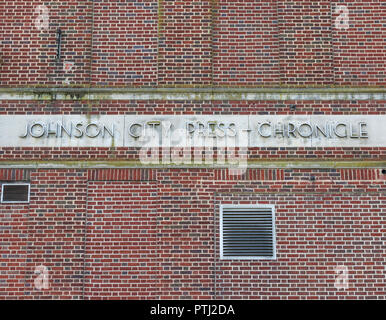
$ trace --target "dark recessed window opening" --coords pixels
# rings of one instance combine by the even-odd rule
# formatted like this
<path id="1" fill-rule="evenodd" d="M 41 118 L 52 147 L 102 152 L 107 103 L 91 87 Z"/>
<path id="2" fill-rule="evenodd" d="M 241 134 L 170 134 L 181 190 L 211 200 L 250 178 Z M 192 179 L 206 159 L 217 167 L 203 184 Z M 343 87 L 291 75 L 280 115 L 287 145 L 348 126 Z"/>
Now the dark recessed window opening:
<path id="1" fill-rule="evenodd" d="M 236 205 L 222 205 L 220 209 L 220 259 L 245 259 L 249 260 L 258 259 L 276 259 L 275 219 L 275 210 L 273 205 L 252 205 L 248 206 Z"/>
<path id="2" fill-rule="evenodd" d="M 4 183 L 3 185 L 2 183 L 1 196 L 1 202 L 4 203 L 29 203 L 30 185 L 26 183 Z"/>

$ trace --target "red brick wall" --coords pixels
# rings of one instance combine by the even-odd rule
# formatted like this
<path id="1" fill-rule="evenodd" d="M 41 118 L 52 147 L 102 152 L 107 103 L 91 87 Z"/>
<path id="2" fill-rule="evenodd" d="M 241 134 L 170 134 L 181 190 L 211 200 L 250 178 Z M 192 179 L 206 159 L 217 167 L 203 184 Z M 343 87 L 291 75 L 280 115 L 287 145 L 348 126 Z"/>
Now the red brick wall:
<path id="1" fill-rule="evenodd" d="M 31 172 L 31 196 L 28 214 L 28 238 L 27 261 L 25 267 L 25 298 L 50 298 L 59 299 L 80 298 L 82 294 L 83 284 L 85 221 L 84 217 L 86 206 L 87 184 L 86 172 L 80 170 L 41 170 Z M 48 268 L 50 277 L 50 289 L 41 291 L 35 289 L 34 280 L 37 276 L 33 273 L 40 264 Z"/>
<path id="2" fill-rule="evenodd" d="M 0 18 L 2 22 L 0 26 L 0 53 L 2 60 L 0 67 L 0 86 L 7 87 L 42 85 L 58 86 L 67 85 L 63 83 L 67 77 L 71 84 L 82 85 L 89 83 L 90 65 L 91 32 L 91 1 L 84 0 L 80 1 L 66 1 L 16 0 L 11 2 L 2 1 L 0 5 Z M 34 23 L 43 12 L 36 9 L 41 5 L 48 7 L 49 25 L 48 30 L 39 30 Z M 63 31 L 62 44 L 62 57 L 59 63 L 56 62 L 56 32 L 59 27 Z M 74 66 L 71 72 L 66 72 L 63 65 L 65 61 L 72 62 Z"/>
<path id="3" fill-rule="evenodd" d="M 31 181 L 31 201 L 29 205 L 0 205 L 4 221 L 2 228 L 2 260 L 0 297 L 5 298 L 150 298 L 238 298 L 356 298 L 385 298 L 384 251 L 385 216 L 384 211 L 386 176 L 380 169 L 268 169 L 248 169 L 245 175 L 230 179 L 228 169 L 146 169 L 34 170 L 28 176 L 19 174 L 18 180 L 26 178 Z M 276 208 L 276 225 L 277 259 L 273 261 L 225 261 L 219 259 L 219 207 L 221 203 L 247 204 L 262 203 L 273 204 Z M 50 277 L 50 289 L 38 290 L 34 287 L 35 271 L 37 265 L 47 266 Z M 335 267 L 345 265 L 349 271 L 349 289 L 341 291 L 335 288 Z M 2 181 L 13 180 L 17 172 L 3 169 Z"/>
<path id="4" fill-rule="evenodd" d="M 334 73 L 335 83 L 341 85 L 368 86 L 385 86 L 385 75 L 384 71 L 386 67 L 385 53 L 386 9 L 382 0 L 376 1 L 360 1 L 347 0 L 343 1 L 331 1 L 333 7 L 337 5 L 346 5 L 349 10 L 349 28 L 346 30 L 333 28 L 332 38 L 334 53 Z M 333 21 L 337 15 L 333 8 Z"/>
<path id="5" fill-rule="evenodd" d="M 2 62 L 0 66 L 0 87 L 40 85 L 71 86 L 75 85 L 168 87 L 181 86 L 320 86 L 324 85 L 377 86 L 385 85 L 385 10 L 382 0 L 362 1 L 347 0 L 333 1 L 192 1 L 107 1 L 30 1 L 19 0 L 0 3 L 0 54 Z M 346 5 L 349 11 L 349 29 L 336 29 L 335 22 L 340 13 L 335 12 L 337 5 Z M 35 11 L 39 5 L 45 5 L 49 11 L 49 29 L 39 31 L 35 24 L 39 12 Z M 63 30 L 62 59 L 61 63 L 55 63 L 56 47 L 56 31 L 59 26 Z M 74 62 L 73 71 L 63 71 L 63 61 Z"/>
<path id="6" fill-rule="evenodd" d="M 314 1 L 278 1 L 278 14 L 280 33 L 280 57 L 281 83 L 296 86 L 309 84 L 320 86 L 333 84 L 332 65 L 333 58 L 332 54 L 331 35 L 332 24 L 330 10 L 330 1 L 318 1 L 316 6 Z"/>
<path id="7" fill-rule="evenodd" d="M 24 297 L 25 288 L 25 279 L 28 238 L 28 222 L 29 204 L 19 204 L 13 205 L 2 204 L 0 207 L 0 217 L 1 221 L 0 232 L 0 237 L 1 241 L 0 246 L 0 299 L 15 299 Z M 12 170 L 0 169 L 0 180 L 3 182 L 26 182 L 30 180 L 30 172 L 27 170 Z"/>
<path id="8" fill-rule="evenodd" d="M 94 1 L 94 22 L 92 54 L 93 55 L 92 68 L 92 85 L 104 86 L 118 85 L 123 86 L 157 86 L 157 1 L 123 1 L 115 0 L 113 1 Z"/>
<path id="9" fill-rule="evenodd" d="M 211 77 L 211 26 L 212 14 L 211 1 L 200 1 L 188 0 L 184 1 L 162 0 L 159 7 L 160 15 L 159 27 L 158 68 L 158 81 L 159 86 L 169 87 L 190 85 L 197 86 L 210 86 L 212 82 Z"/>
<path id="10" fill-rule="evenodd" d="M 118 298 L 341 298 L 385 298 L 384 252 L 386 175 L 378 169 L 250 169 L 243 176 L 231 176 L 226 169 L 16 169 L 0 169 L 0 183 L 11 181 L 31 181 L 31 202 L 27 205 L 0 204 L 0 298 L 72 298 L 77 299 Z M 385 12 L 383 1 L 180 1 L 29 1 L 0 2 L 0 87 L 69 86 L 179 87 L 330 86 L 385 86 Z M 386 101 L 54 101 L 0 101 L 0 114 L 203 114 L 207 115 L 228 114 L 324 114 L 329 115 L 386 114 Z M 273 203 L 277 210 L 277 261 L 223 261 L 219 259 L 218 219 L 219 203 Z M 0 149 L 0 160 L 138 160 L 138 150 L 134 148 L 57 148 L 13 147 Z M 359 160 L 386 160 L 386 148 L 251 148 L 248 159 L 277 160 Z M 349 290 L 339 291 L 334 287 L 335 267 L 342 264 L 349 268 Z M 38 30 L 35 25 L 37 5 L 48 6 L 50 23 L 48 30 Z M 336 5 L 346 5 L 349 10 L 349 29 L 335 28 Z M 39 290 L 35 287 L 36 269 L 44 265 L 50 274 L 49 289 Z M 59 26 L 63 30 L 62 59 L 56 64 L 56 31 Z M 75 63 L 71 71 L 64 71 L 64 61 Z"/>
<path id="11" fill-rule="evenodd" d="M 216 254 L 216 297 L 223 299 L 324 299 L 351 298 L 357 299 L 366 298 L 375 299 L 385 294 L 384 279 L 384 262 L 383 233 L 385 220 L 382 199 L 385 199 L 385 194 L 366 192 L 335 192 L 329 188 L 329 181 L 322 187 L 318 181 L 318 187 L 305 193 L 292 190 L 288 193 L 255 192 L 248 195 L 243 193 L 219 194 L 216 198 L 217 221 L 220 203 L 235 204 L 275 204 L 276 235 L 277 247 L 277 260 L 256 262 L 246 261 L 229 261 L 219 260 L 218 246 Z M 348 268 L 348 290 L 335 290 L 336 273 L 334 269 L 341 264 Z"/>
<path id="12" fill-rule="evenodd" d="M 213 84 L 217 86 L 276 86 L 280 84 L 279 55 L 279 32 L 276 1 L 236 1 L 229 0 L 225 1 L 216 1 L 213 31 L 213 44 L 214 48 L 213 57 Z"/>
<path id="13" fill-rule="evenodd" d="M 158 242 L 157 213 L 158 207 L 157 186 L 156 182 L 121 181 L 90 181 L 88 185 L 87 208 L 87 224 L 86 228 L 84 284 L 85 298 L 139 299 L 154 298 L 159 297 L 159 257 Z"/>

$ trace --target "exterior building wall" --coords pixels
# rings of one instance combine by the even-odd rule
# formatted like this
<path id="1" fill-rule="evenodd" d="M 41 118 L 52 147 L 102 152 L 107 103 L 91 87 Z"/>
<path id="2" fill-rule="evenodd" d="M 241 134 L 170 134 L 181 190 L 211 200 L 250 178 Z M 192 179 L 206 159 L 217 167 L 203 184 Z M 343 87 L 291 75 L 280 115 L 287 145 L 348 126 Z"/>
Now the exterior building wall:
<path id="1" fill-rule="evenodd" d="M 341 85 L 348 86 L 384 86 L 385 54 L 384 50 L 385 10 L 382 0 L 360 1 L 229 1 L 144 1 L 104 1 L 98 0 L 66 1 L 16 0 L 0 4 L 0 13 L 3 23 L 0 27 L 1 71 L 0 86 L 5 87 L 48 86 L 105 86 L 154 87 L 195 86 L 248 87 L 261 86 L 270 87 L 281 85 L 296 87 Z M 343 5 L 348 8 L 349 28 L 336 28 L 337 18 L 343 14 L 336 8 Z M 56 62 L 56 32 L 59 27 L 63 32 L 61 61 Z M 49 25 L 47 29 L 36 27 L 37 20 L 42 21 L 45 12 L 39 8 L 43 5 L 48 9 Z M 75 63 L 69 73 L 64 68 L 64 62 Z"/>
<path id="2" fill-rule="evenodd" d="M 385 268 L 386 146 L 342 147 L 252 147 L 247 150 L 248 166 L 244 174 L 232 175 L 227 165 L 146 165 L 140 162 L 140 148 L 115 146 L 105 147 L 40 147 L 32 145 L 0 147 L 0 185 L 9 182 L 29 182 L 31 186 L 30 202 L 26 204 L 0 204 L 0 299 L 99 299 L 106 298 L 139 299 L 335 299 L 343 298 L 382 299 L 386 297 Z M 321 115 L 386 115 L 385 69 L 386 13 L 383 1 L 237 1 L 223 0 L 201 1 L 90 1 L 16 1 L 0 2 L 0 116 L 11 115 L 155 115 L 205 115 L 214 117 L 221 115 L 286 115 L 290 116 Z M 220 260 L 219 245 L 219 208 L 221 204 L 258 204 L 275 205 L 277 260 Z M 349 28 L 336 28 L 337 5 L 345 5 L 349 10 Z M 348 268 L 348 289 L 336 289 L 336 268 L 342 265 Z M 49 289 L 39 289 L 34 285 L 41 265 L 49 272 Z M 137 98 L 131 89 L 149 89 L 151 94 L 162 93 L 162 98 L 152 99 Z M 42 12 L 41 5 L 48 8 L 49 24 L 47 29 L 35 27 Z M 57 28 L 62 30 L 61 60 L 55 62 Z M 313 98 L 300 98 L 312 88 L 327 89 L 327 99 L 318 91 Z M 246 94 L 258 88 L 266 98 L 250 100 Z M 119 89 L 131 98 L 117 98 L 108 90 Z M 281 98 L 283 87 L 297 98 Z M 96 99 L 88 99 L 89 94 L 105 88 Z M 183 89 L 182 98 L 171 99 L 178 88 Z M 209 89 L 205 99 L 199 99 L 200 89 Z M 270 98 L 271 88 L 276 88 L 280 97 Z M 67 99 L 57 98 L 60 92 Z"/>
<path id="3" fill-rule="evenodd" d="M 72 169 L 30 170 L 2 169 L 2 181 L 26 178 L 29 173 L 32 188 L 30 204 L 25 206 L 1 206 L 3 218 L 2 238 L 8 240 L 2 243 L 2 298 L 132 298 L 207 299 L 368 298 L 376 299 L 384 297 L 384 242 L 385 224 L 384 209 L 386 176 L 380 169 L 248 169 L 242 177 L 232 178 L 227 169 Z M 219 259 L 219 204 L 264 204 L 274 204 L 276 209 L 276 227 L 277 259 L 273 261 L 228 261 Z M 35 267 L 41 264 L 50 268 L 50 288 L 39 292 L 33 285 Z M 335 288 L 335 267 L 342 264 L 348 267 L 349 273 L 349 289 L 342 291 Z"/>

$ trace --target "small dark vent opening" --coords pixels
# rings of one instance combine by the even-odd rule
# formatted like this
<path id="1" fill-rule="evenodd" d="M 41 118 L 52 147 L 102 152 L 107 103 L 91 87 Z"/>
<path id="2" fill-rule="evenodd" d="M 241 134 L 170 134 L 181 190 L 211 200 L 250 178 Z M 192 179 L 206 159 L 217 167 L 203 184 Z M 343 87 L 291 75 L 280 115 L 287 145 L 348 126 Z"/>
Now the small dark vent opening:
<path id="1" fill-rule="evenodd" d="M 2 184 L 2 189 L 1 202 L 10 203 L 25 202 L 29 202 L 29 184 Z"/>

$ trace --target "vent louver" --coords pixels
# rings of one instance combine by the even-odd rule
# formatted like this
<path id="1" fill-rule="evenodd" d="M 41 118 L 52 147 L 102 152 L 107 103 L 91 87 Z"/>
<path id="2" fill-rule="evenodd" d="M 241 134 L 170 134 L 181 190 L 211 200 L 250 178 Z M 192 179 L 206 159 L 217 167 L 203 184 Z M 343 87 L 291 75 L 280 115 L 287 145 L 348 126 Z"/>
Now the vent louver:
<path id="1" fill-rule="evenodd" d="M 274 206 L 241 207 L 237 206 L 231 207 L 227 207 L 223 206 L 221 212 L 221 255 L 223 259 L 233 258 L 234 259 L 275 259 L 275 237 L 274 214 Z"/>
<path id="2" fill-rule="evenodd" d="M 17 183 L 8 184 L 4 183 L 6 184 L 2 184 L 1 193 L 1 202 L 4 203 L 28 203 L 29 201 L 29 184 L 25 184 Z"/>

